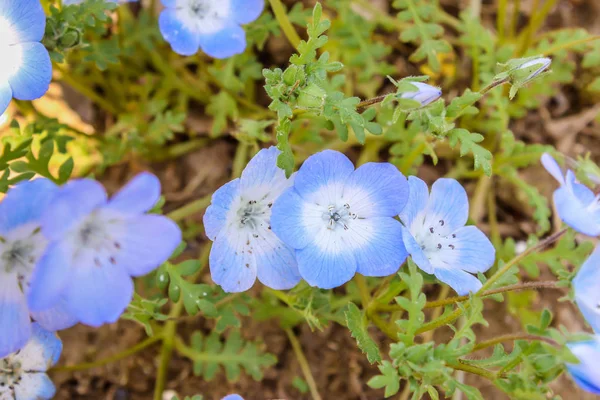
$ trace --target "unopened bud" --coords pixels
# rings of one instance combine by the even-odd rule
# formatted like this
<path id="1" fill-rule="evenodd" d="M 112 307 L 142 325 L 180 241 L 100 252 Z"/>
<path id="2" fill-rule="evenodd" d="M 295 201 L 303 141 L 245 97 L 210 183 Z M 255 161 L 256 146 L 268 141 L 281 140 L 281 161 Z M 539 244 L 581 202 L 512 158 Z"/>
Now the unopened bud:
<path id="1" fill-rule="evenodd" d="M 521 71 L 529 69 L 532 69 L 532 72 L 526 77 L 525 81 L 528 81 L 534 78 L 547 69 L 550 65 L 552 61 L 550 58 L 545 57 L 541 57 L 526 62 L 517 67 L 516 69 Z"/>
<path id="2" fill-rule="evenodd" d="M 441 97 L 442 93 L 441 89 L 437 87 L 427 84 L 420 82 L 409 82 L 418 89 L 414 91 L 403 92 L 400 96 L 401 98 L 414 100 L 419 102 L 421 106 L 425 106 L 433 102 Z"/>

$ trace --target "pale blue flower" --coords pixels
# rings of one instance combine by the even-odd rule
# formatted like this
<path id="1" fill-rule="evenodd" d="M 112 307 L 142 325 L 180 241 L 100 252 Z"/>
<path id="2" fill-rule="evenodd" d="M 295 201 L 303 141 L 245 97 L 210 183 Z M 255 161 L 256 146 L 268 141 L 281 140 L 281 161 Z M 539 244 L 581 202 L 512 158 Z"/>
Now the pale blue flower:
<path id="1" fill-rule="evenodd" d="M 566 365 L 575 382 L 583 389 L 594 394 L 600 395 L 600 369 L 598 366 L 598 361 L 600 358 L 600 335 L 595 335 L 591 341 L 571 343 L 568 346 L 571 351 L 579 360 L 580 364 L 568 364 Z"/>
<path id="2" fill-rule="evenodd" d="M 83 3 L 88 0 L 63 0 L 63 5 L 65 5 L 79 4 Z M 105 0 L 106 2 L 115 3 L 123 3 L 132 2 L 136 2 L 139 0 Z"/>
<path id="3" fill-rule="evenodd" d="M 54 397 L 56 389 L 45 371 L 57 363 L 62 351 L 62 343 L 55 334 L 44 330 L 37 324 L 33 324 L 31 338 L 21 350 L 0 360 L 0 399 L 5 400 L 13 399 L 20 400 L 48 400 Z"/>
<path id="4" fill-rule="evenodd" d="M 408 198 L 408 187 L 406 179 L 391 163 L 367 163 L 355 170 L 351 161 L 341 152 L 326 150 L 308 158 L 297 173 L 293 187 L 287 189 L 274 204 L 271 219 L 273 231 L 288 245 L 295 249 L 300 274 L 310 285 L 328 289 L 339 286 L 350 280 L 357 272 L 366 276 L 387 276 L 396 272 L 407 256 L 402 240 L 401 224 L 394 218 L 403 208 Z"/>
<path id="5" fill-rule="evenodd" d="M 0 115 L 4 113 L 13 97 L 20 100 L 31 100 L 39 98 L 47 92 L 52 76 L 52 64 L 47 50 L 40 42 L 44 36 L 46 17 L 39 0 L 1 0 L 0 5 L 0 64 Z"/>
<path id="6" fill-rule="evenodd" d="M 590 325 L 596 333 L 600 333 L 600 247 L 599 245 L 581 267 L 573 281 L 576 302 L 580 310 Z"/>
<path id="7" fill-rule="evenodd" d="M 213 281 L 221 286 L 227 292 L 240 292 L 249 289 L 257 278 L 265 285 L 275 289 L 289 289 L 295 286 L 300 280 L 298 269 L 293 250 L 278 239 L 271 229 L 271 207 L 280 194 L 293 183 L 293 178 L 286 179 L 284 171 L 277 167 L 276 161 L 280 151 L 274 147 L 262 150 L 250 161 L 242 173 L 241 177 L 226 184 L 216 191 L 204 217 L 204 225 L 208 238 L 214 242 L 210 255 L 210 270 Z"/>
<path id="8" fill-rule="evenodd" d="M 409 177 L 410 194 L 408 203 L 399 216 L 404 225 L 403 232 L 404 243 L 414 262 L 426 273 L 435 275 L 439 280 L 449 285 L 460 295 L 476 292 L 482 287 L 482 283 L 472 274 L 485 272 L 493 265 L 495 258 L 495 249 L 487 237 L 476 226 L 465 226 L 468 218 L 468 198 L 466 192 L 457 180 L 444 178 L 439 179 L 433 184 L 430 194 L 426 183 L 417 177 Z"/>
<path id="9" fill-rule="evenodd" d="M 226 396 L 221 400 L 244 400 L 241 395 L 235 394 L 231 394 Z"/>
<path id="10" fill-rule="evenodd" d="M 153 174 L 141 173 L 109 200 L 102 184 L 90 179 L 73 180 L 62 187 L 42 216 L 42 232 L 52 241 L 33 274 L 29 296 L 30 307 L 36 311 L 58 301 L 61 295 L 65 298 L 67 310 L 81 322 L 92 327 L 116 321 L 132 299 L 134 290 L 132 278 L 147 274 L 166 261 L 181 241 L 181 231 L 175 223 L 166 217 L 147 213 L 160 198 L 160 182 Z"/>
<path id="11" fill-rule="evenodd" d="M 21 349 L 27 342 L 31 334 L 31 318 L 36 319 L 46 330 L 58 330 L 68 328 L 78 321 L 64 309 L 64 299 L 60 299 L 56 304 L 42 304 L 37 313 L 31 313 L 26 297 L 30 291 L 30 280 L 38 262 L 46 250 L 48 240 L 40 230 L 40 219 L 52 200 L 58 189 L 52 182 L 46 179 L 38 179 L 21 183 L 9 191 L 0 204 L 0 358 Z"/>
<path id="12" fill-rule="evenodd" d="M 542 156 L 541 161 L 546 170 L 562 185 L 555 191 L 553 197 L 557 212 L 562 221 L 577 231 L 589 236 L 596 236 L 600 235 L 600 196 L 595 195 L 593 191 L 578 182 L 572 170 L 567 170 L 566 176 L 563 176 L 563 172 L 555 160 L 548 154 L 546 153 Z"/>
<path id="13" fill-rule="evenodd" d="M 159 25 L 162 35 L 176 53 L 188 56 L 197 53 L 199 49 L 214 58 L 227 58 L 245 51 L 246 45 L 246 34 L 240 25 L 249 23 L 257 19 L 262 12 L 264 5 L 264 0 L 162 0 L 162 4 L 166 7 L 159 17 Z"/>
<path id="14" fill-rule="evenodd" d="M 402 93 L 401 98 L 407 99 L 411 99 L 419 102 L 421 106 L 425 106 L 433 102 L 441 97 L 442 93 L 441 89 L 422 82 L 410 82 L 410 84 L 415 86 L 417 90 Z"/>

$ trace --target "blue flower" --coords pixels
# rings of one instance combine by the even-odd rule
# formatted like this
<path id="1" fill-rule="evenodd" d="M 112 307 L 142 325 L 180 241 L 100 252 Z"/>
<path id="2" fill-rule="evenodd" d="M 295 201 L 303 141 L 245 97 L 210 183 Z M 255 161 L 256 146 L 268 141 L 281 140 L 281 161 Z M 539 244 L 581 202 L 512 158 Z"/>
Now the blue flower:
<path id="1" fill-rule="evenodd" d="M 441 89 L 422 82 L 410 82 L 410 84 L 416 87 L 416 90 L 402 93 L 401 97 L 407 99 L 411 99 L 419 102 L 421 106 L 425 106 L 431 103 L 441 97 L 442 93 Z"/>
<path id="2" fill-rule="evenodd" d="M 577 231 L 589 236 L 596 236 L 600 235 L 600 196 L 596 196 L 593 191 L 576 181 L 575 175 L 572 170 L 568 170 L 565 177 L 557 162 L 548 154 L 546 153 L 542 156 L 541 161 L 546 170 L 562 185 L 554 192 L 553 198 L 558 214 L 562 221 Z"/>
<path id="3" fill-rule="evenodd" d="M 213 58 L 227 58 L 245 51 L 246 45 L 246 37 L 245 32 L 240 25 L 249 23 L 257 19 L 262 12 L 264 5 L 264 0 L 161 0 L 166 9 L 159 16 L 159 25 L 162 35 L 176 53 L 187 56 L 195 54 L 200 49 Z"/>
<path id="4" fill-rule="evenodd" d="M 413 176 L 409 177 L 410 194 L 408 203 L 399 216 L 404 225 L 403 232 L 404 243 L 414 262 L 426 273 L 433 274 L 441 281 L 449 285 L 460 295 L 465 295 L 471 292 L 477 292 L 482 286 L 481 282 L 471 274 L 486 271 L 493 265 L 495 258 L 495 249 L 487 237 L 476 226 L 464 226 L 468 218 L 468 199 L 465 190 L 456 180 L 443 178 L 436 181 L 429 192 L 427 184 L 420 179 Z"/>
<path id="5" fill-rule="evenodd" d="M 288 245 L 295 249 L 300 274 L 310 285 L 328 289 L 339 286 L 350 280 L 357 272 L 367 276 L 385 276 L 395 273 L 406 258 L 407 254 L 402 241 L 401 225 L 394 217 L 402 210 L 408 198 L 408 187 L 406 178 L 390 163 L 367 163 L 355 170 L 351 161 L 341 152 L 326 150 L 308 158 L 297 173 L 293 187 L 287 189 L 274 204 L 271 218 L 273 231 Z"/>
<path id="6" fill-rule="evenodd" d="M 210 255 L 210 269 L 213 280 L 227 292 L 240 292 L 249 289 L 254 283 L 257 277 L 265 285 L 275 289 L 288 289 L 294 287 L 300 280 L 298 269 L 293 250 L 278 239 L 271 229 L 271 208 L 273 203 L 285 189 L 292 185 L 294 178 L 286 179 L 284 171 L 276 167 L 276 159 L 281 152 L 274 147 L 262 150 L 248 163 L 240 178 L 227 183 L 215 192 L 204 217 L 204 225 L 208 238 L 214 242 Z"/>
<path id="7" fill-rule="evenodd" d="M 141 173 L 109 200 L 102 185 L 90 179 L 73 180 L 62 187 L 42 217 L 42 232 L 52 241 L 33 274 L 29 296 L 30 307 L 37 311 L 57 302 L 60 296 L 64 296 L 67 310 L 81 322 L 94 327 L 116 321 L 130 302 L 134 291 L 132 277 L 145 275 L 166 261 L 181 241 L 181 232 L 178 226 L 168 218 L 158 215 L 146 214 L 160 197 L 160 182 L 153 174 Z"/>
<path id="8" fill-rule="evenodd" d="M 0 358 L 21 349 L 30 338 L 32 317 L 48 330 L 58 330 L 67 328 L 77 323 L 76 319 L 64 310 L 64 298 L 51 307 L 40 308 L 40 312 L 31 314 L 27 300 L 31 276 L 48 245 L 48 240 L 40 230 L 40 219 L 42 214 L 48 207 L 58 188 L 47 179 L 38 179 L 21 183 L 9 191 L 0 204 Z"/>
<path id="9" fill-rule="evenodd" d="M 580 364 L 568 364 L 566 365 L 575 382 L 583 389 L 589 392 L 600 395 L 600 370 L 598 367 L 598 361 L 600 358 L 600 335 L 595 335 L 591 341 L 571 343 L 567 345 L 571 351 L 579 360 Z"/>
<path id="10" fill-rule="evenodd" d="M 573 281 L 573 285 L 575 293 L 575 299 L 580 310 L 590 325 L 596 333 L 600 333 L 600 292 L 599 288 L 600 278 L 600 247 L 599 245 L 581 267 Z"/>
<path id="11" fill-rule="evenodd" d="M 40 42 L 44 36 L 46 17 L 39 0 L 2 0 L 0 4 L 0 57 L 2 61 L 0 65 L 0 115 L 4 113 L 13 97 L 20 100 L 31 100 L 39 98 L 47 92 L 52 76 L 52 64 L 47 50 Z"/>
<path id="12" fill-rule="evenodd" d="M 236 394 L 231 394 L 226 396 L 221 400 L 244 400 L 240 395 Z"/>
<path id="13" fill-rule="evenodd" d="M 32 325 L 32 336 L 23 349 L 0 360 L 0 399 L 39 400 L 47 400 L 53 398 L 55 394 L 55 387 L 46 373 L 48 369 L 57 363 L 62 351 L 62 344 L 55 334 L 45 331 L 37 324 Z"/>
<path id="14" fill-rule="evenodd" d="M 65 5 L 79 4 L 83 3 L 87 0 L 63 0 L 63 5 Z M 116 3 L 120 3 L 135 2 L 139 0 L 137 0 L 104 0 L 107 2 Z"/>

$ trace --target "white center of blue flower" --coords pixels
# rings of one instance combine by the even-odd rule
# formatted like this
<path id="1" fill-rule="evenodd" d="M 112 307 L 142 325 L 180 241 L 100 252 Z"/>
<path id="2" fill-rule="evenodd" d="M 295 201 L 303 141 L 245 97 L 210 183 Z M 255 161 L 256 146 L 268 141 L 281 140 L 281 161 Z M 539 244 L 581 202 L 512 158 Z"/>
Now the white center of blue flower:
<path id="1" fill-rule="evenodd" d="M 12 360 L 10 356 L 1 360 L 0 361 L 0 394 L 7 390 L 12 390 L 21 383 L 23 371 L 21 367 L 21 363 L 16 360 Z"/>
<path id="2" fill-rule="evenodd" d="M 18 34 L 14 29 L 9 21 L 0 15 L 0 52 L 3 56 L 3 60 L 0 63 L 0 83 L 9 79 L 17 73 L 22 63 L 22 47 L 13 45 L 19 41 Z"/>
<path id="3" fill-rule="evenodd" d="M 264 201 L 251 200 L 245 201 L 242 199 L 240 206 L 237 211 L 237 220 L 238 218 L 240 228 L 247 228 L 255 230 L 260 226 L 269 226 L 268 222 L 270 217 L 270 209 L 273 203 L 267 203 Z"/>
<path id="4" fill-rule="evenodd" d="M 39 225 L 31 224 L 25 224 L 15 229 L 5 236 L 1 238 L 0 255 L 0 272 L 10 276 L 16 276 L 22 288 L 26 285 L 37 262 L 42 255 L 47 245 L 47 241 L 40 231 Z"/>
<path id="5" fill-rule="evenodd" d="M 225 25 L 230 13 L 230 0 L 179 0 L 176 6 L 178 18 L 191 30 L 200 34 L 209 34 L 220 31 Z"/>
<path id="6" fill-rule="evenodd" d="M 73 235 L 75 248 L 79 251 L 84 250 L 92 250 L 94 253 L 93 262 L 98 267 L 109 264 L 116 264 L 120 250 L 122 249 L 122 244 L 114 238 L 113 233 L 119 230 L 123 220 L 116 216 L 109 213 L 98 212 L 94 212 L 81 222 L 78 228 L 74 230 Z"/>
<path id="7" fill-rule="evenodd" d="M 340 228 L 345 230 L 349 230 L 349 223 L 353 220 L 357 218 L 357 214 L 350 212 L 350 205 L 346 203 L 343 206 L 339 207 L 333 204 L 328 206 L 327 210 L 322 215 L 323 220 L 327 222 L 327 229 L 334 230 Z"/>
<path id="8" fill-rule="evenodd" d="M 426 218 L 421 224 L 415 221 L 411 228 L 411 233 L 423 251 L 430 260 L 443 250 L 455 250 L 456 234 L 447 232 L 445 228 L 445 221 L 442 219 L 433 220 Z"/>

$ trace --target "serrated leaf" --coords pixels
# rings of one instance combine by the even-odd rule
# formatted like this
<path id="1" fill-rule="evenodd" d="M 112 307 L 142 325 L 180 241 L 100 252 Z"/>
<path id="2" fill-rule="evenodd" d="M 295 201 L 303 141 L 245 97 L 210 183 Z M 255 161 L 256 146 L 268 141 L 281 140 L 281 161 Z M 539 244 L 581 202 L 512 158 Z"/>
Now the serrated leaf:
<path id="1" fill-rule="evenodd" d="M 368 361 L 372 364 L 381 361 L 381 355 L 377 345 L 370 336 L 363 321 L 363 315 L 359 309 L 354 303 L 350 303 L 345 313 L 347 327 L 350 331 L 352 336 L 356 339 L 358 346 L 365 355 L 366 353 Z"/>

